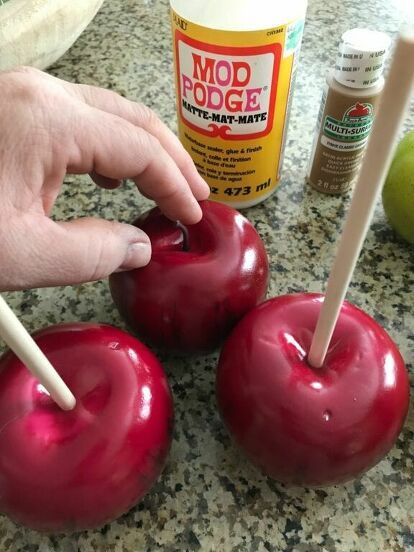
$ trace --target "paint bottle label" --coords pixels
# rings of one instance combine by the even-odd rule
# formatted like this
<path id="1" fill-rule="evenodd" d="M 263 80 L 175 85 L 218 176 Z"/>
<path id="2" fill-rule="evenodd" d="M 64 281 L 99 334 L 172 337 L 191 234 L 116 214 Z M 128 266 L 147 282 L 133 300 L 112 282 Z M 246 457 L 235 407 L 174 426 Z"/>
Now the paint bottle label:
<path id="1" fill-rule="evenodd" d="M 357 177 L 374 119 L 376 105 L 379 95 L 366 96 L 359 100 L 346 94 L 342 94 L 325 87 L 317 122 L 317 126 L 308 175 L 308 181 L 317 189 L 322 192 L 336 194 L 345 192 L 352 187 Z"/>
<path id="2" fill-rule="evenodd" d="M 195 24 L 182 18 L 172 10 L 172 20 L 177 96 L 178 127 L 180 140 L 191 156 L 199 172 L 211 186 L 211 199 L 231 204 L 239 208 L 257 203 L 269 196 L 275 189 L 280 179 L 281 164 L 298 52 L 300 47 L 304 22 L 301 18 L 287 24 L 259 31 L 226 31 L 213 29 Z"/>

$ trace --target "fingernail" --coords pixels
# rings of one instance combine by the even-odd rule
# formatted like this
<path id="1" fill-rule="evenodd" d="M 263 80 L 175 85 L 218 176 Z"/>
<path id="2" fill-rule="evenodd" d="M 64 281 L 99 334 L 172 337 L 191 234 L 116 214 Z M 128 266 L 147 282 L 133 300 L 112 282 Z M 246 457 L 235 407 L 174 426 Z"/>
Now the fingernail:
<path id="1" fill-rule="evenodd" d="M 129 245 L 126 256 L 122 265 L 118 268 L 117 272 L 125 271 L 134 269 L 139 268 L 145 266 L 150 262 L 151 256 L 151 246 L 149 242 L 147 243 L 137 242 Z"/>

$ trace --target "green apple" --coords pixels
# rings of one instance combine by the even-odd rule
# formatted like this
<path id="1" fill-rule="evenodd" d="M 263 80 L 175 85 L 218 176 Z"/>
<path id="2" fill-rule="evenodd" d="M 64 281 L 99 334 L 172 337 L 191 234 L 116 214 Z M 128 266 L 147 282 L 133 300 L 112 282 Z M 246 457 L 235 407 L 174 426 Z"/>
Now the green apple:
<path id="1" fill-rule="evenodd" d="M 414 244 L 414 131 L 411 131 L 402 139 L 397 148 L 383 190 L 382 197 L 384 210 L 390 224 L 396 232 L 409 242 Z"/>
<path id="2" fill-rule="evenodd" d="M 403 137 L 399 143 L 396 149 L 394 156 L 394 160 L 405 155 L 409 155 L 414 156 L 414 130 L 412 130 Z"/>

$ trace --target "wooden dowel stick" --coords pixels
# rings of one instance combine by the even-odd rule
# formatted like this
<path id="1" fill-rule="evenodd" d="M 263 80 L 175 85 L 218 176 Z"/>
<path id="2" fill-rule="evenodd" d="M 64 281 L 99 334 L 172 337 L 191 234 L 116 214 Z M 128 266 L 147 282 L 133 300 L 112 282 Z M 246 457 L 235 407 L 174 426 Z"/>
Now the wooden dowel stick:
<path id="1" fill-rule="evenodd" d="M 67 386 L 41 350 L 3 298 L 0 295 L 0 336 L 10 348 L 39 381 L 50 395 L 53 400 L 64 410 L 70 410 L 74 408 L 76 404 L 75 398 Z"/>

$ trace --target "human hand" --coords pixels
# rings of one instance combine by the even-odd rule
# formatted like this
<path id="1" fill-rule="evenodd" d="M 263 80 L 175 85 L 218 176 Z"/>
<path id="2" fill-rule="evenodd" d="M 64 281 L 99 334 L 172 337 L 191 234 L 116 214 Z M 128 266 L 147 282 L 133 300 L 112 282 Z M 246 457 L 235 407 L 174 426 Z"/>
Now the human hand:
<path id="1" fill-rule="evenodd" d="M 137 268 L 149 262 L 151 251 L 149 239 L 142 231 L 131 225 L 94 218 L 83 218 L 67 222 L 54 222 L 48 216 L 59 193 L 65 173 L 88 173 L 100 187 L 116 188 L 124 178 L 132 178 L 142 194 L 154 200 L 167 217 L 189 224 L 199 222 L 202 212 L 197 201 L 208 198 L 209 188 L 197 171 L 190 157 L 173 133 L 145 106 L 127 100 L 108 90 L 65 82 L 32 68 L 22 68 L 0 74 L 0 199 L 0 291 L 46 286 L 72 284 L 104 278 L 114 271 Z"/>

